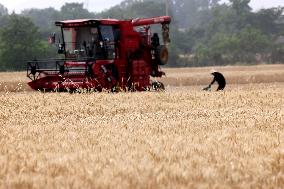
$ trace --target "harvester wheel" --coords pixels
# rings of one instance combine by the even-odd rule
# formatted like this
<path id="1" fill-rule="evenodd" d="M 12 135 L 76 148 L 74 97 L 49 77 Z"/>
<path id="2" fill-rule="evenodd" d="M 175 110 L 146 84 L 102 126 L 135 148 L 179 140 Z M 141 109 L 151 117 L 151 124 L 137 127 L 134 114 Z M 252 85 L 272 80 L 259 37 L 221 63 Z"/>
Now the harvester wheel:
<path id="1" fill-rule="evenodd" d="M 156 59 L 158 63 L 158 65 L 165 65 L 167 64 L 169 59 L 169 55 L 167 47 L 165 45 L 161 45 L 157 47 L 156 50 L 155 55 L 156 53 Z"/>
<path id="2" fill-rule="evenodd" d="M 152 82 L 152 89 L 155 91 L 165 91 L 165 87 L 163 83 L 162 82 L 154 81 L 156 82 Z"/>

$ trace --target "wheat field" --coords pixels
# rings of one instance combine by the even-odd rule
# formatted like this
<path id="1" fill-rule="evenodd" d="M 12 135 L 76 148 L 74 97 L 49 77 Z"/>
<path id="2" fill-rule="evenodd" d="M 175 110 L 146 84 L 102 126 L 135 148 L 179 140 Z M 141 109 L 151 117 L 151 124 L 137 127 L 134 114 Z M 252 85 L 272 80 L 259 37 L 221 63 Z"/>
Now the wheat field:
<path id="1" fill-rule="evenodd" d="M 208 84 L 212 78 L 208 74 L 211 68 L 173 69 L 166 69 L 167 77 L 163 80 L 167 87 L 166 92 L 114 93 L 94 93 L 80 94 L 31 92 L 25 86 L 24 73 L 0 73 L 0 79 L 3 90 L 0 94 L 0 188 L 119 188 L 123 189 L 132 188 L 238 188 L 284 188 L 284 84 L 283 80 L 284 66 L 280 65 L 272 66 L 263 66 L 256 67 L 219 67 L 229 82 L 224 92 L 207 92 L 200 90 L 202 86 Z M 13 81 L 6 79 L 15 76 Z M 188 81 L 192 77 L 194 81 Z"/>

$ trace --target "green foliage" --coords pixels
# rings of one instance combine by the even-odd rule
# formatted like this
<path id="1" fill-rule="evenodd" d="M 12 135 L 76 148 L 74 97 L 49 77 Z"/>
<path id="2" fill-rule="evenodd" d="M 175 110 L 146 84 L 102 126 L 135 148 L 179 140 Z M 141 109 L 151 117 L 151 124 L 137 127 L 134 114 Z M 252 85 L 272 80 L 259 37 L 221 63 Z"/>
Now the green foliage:
<path id="1" fill-rule="evenodd" d="M 69 19 L 79 19 L 90 18 L 94 17 L 94 14 L 89 12 L 87 9 L 83 8 L 83 3 L 66 3 L 65 5 L 61 7 L 60 18 L 60 19 L 64 20 Z"/>
<path id="2" fill-rule="evenodd" d="M 283 13 L 283 8 L 275 8 L 263 10 L 256 13 L 252 12 L 250 7 L 248 6 L 249 0 L 231 0 L 231 5 L 222 5 L 216 6 L 211 9 L 213 16 L 207 25 L 198 26 L 206 32 L 203 38 L 198 37 L 200 41 L 194 47 L 192 54 L 195 56 L 195 59 L 187 61 L 193 65 L 219 65 L 241 63 L 255 63 L 257 55 L 261 55 L 264 58 L 260 61 L 272 62 L 281 61 L 281 56 L 278 56 L 282 50 L 281 45 L 275 45 L 274 38 L 282 34 L 283 32 L 284 20 L 282 15 Z M 197 37 L 195 34 L 191 37 Z"/>
<path id="3" fill-rule="evenodd" d="M 232 5 L 232 9 L 239 15 L 251 13 L 249 12 L 252 10 L 250 6 L 249 7 L 250 0 L 228 0 L 230 1 Z"/>
<path id="4" fill-rule="evenodd" d="M 45 53 L 46 46 L 45 48 L 40 40 L 40 35 L 36 26 L 32 23 L 30 19 L 16 15 L 17 14 L 13 14 L 7 18 L 8 22 L 6 26 L 0 30 L 0 41 L 1 39 L 0 46 L 1 51 L 0 54 L 0 70 L 23 70 L 26 66 L 25 61 L 35 58 L 39 54 Z"/>
<path id="5" fill-rule="evenodd" d="M 262 60 L 270 63 L 284 61 L 284 46 L 283 42 L 276 42 L 279 37 L 284 35 L 284 7 L 265 9 L 253 13 L 249 4 L 251 0 L 231 0 L 226 4 L 219 0 L 169 0 L 169 12 L 172 17 L 171 29 L 170 60 L 169 66 L 195 66 L 222 65 L 240 63 L 252 63 L 256 62 L 256 55 L 262 57 Z M 59 11 L 53 8 L 41 9 L 31 9 L 23 11 L 20 15 L 13 14 L 9 15 L 7 9 L 0 4 L 0 70 L 14 69 L 19 70 L 24 69 L 25 65 L 25 60 L 36 58 L 47 58 L 56 57 L 56 49 L 47 43 L 47 39 L 50 34 L 54 32 L 59 33 L 58 29 L 54 26 L 54 22 L 58 20 L 88 18 L 109 18 L 124 19 L 148 17 L 160 16 L 165 15 L 165 0 L 126 0 L 117 5 L 99 13 L 93 13 L 84 8 L 82 3 L 66 3 Z M 159 31 L 156 27 L 152 27 L 155 33 Z"/>
<path id="6" fill-rule="evenodd" d="M 47 39 L 50 34 L 54 31 L 56 30 L 56 28 L 54 24 L 55 20 L 59 20 L 61 16 L 59 12 L 53 8 L 48 8 L 44 9 L 32 9 L 24 10 L 21 15 L 25 17 L 30 18 L 35 25 L 39 28 L 39 31 L 41 35 L 42 39 Z"/>
<path id="7" fill-rule="evenodd" d="M 269 46 L 269 39 L 260 31 L 251 27 L 247 27 L 240 32 L 238 36 L 239 42 L 239 49 L 244 52 L 250 52 L 254 54 L 259 53 L 264 53 Z"/>
<path id="8" fill-rule="evenodd" d="M 253 15 L 251 19 L 252 25 L 254 26 L 265 33 L 267 35 L 283 34 L 284 30 L 283 23 L 281 25 L 281 22 L 283 22 L 283 15 L 284 7 L 276 7 L 278 8 L 263 9 Z"/>
<path id="9" fill-rule="evenodd" d="M 60 11 L 57 11 L 57 10 L 53 8 L 39 9 L 31 9 L 25 10 L 20 14 L 23 16 L 30 18 L 33 22 L 39 29 L 39 31 L 43 40 L 47 40 L 48 36 L 52 33 L 56 31 L 57 32 L 59 32 L 57 27 L 54 26 L 55 21 L 62 20 L 76 19 L 91 18 L 95 18 L 95 14 L 90 12 L 86 9 L 83 7 L 83 3 L 67 3 L 63 6 L 62 6 Z"/>
<path id="10" fill-rule="evenodd" d="M 268 52 L 272 44 L 267 36 L 266 36 L 260 31 L 251 27 L 247 27 L 237 33 L 217 33 L 207 42 L 206 51 L 204 45 L 199 46 L 196 50 L 196 55 L 199 61 L 203 64 L 212 65 L 223 65 L 228 63 L 233 64 L 239 62 L 244 62 L 249 63 L 255 61 L 255 54 L 263 54 Z"/>
<path id="11" fill-rule="evenodd" d="M 122 3 L 119 5 L 113 7 L 108 10 L 103 12 L 96 15 L 96 17 L 103 18 L 127 19 L 134 18 L 138 18 L 151 17 L 165 15 L 164 4 L 158 1 L 135 1 L 131 0 L 133 1 L 126 1 Z"/>
<path id="12" fill-rule="evenodd" d="M 204 24 L 210 20 L 211 14 L 210 8 L 217 6 L 220 0 L 172 0 L 174 1 L 170 1 L 169 0 L 172 13 L 173 17 L 174 16 L 178 26 L 181 28 L 190 28 L 194 27 L 195 28 L 199 26 Z"/>
<path id="13" fill-rule="evenodd" d="M 271 52 L 271 58 L 270 62 L 273 63 L 284 62 L 284 44 L 277 44 L 273 46 Z"/>
<path id="14" fill-rule="evenodd" d="M 0 16 L 3 16 L 8 15 L 8 9 L 1 4 L 0 5 Z"/>

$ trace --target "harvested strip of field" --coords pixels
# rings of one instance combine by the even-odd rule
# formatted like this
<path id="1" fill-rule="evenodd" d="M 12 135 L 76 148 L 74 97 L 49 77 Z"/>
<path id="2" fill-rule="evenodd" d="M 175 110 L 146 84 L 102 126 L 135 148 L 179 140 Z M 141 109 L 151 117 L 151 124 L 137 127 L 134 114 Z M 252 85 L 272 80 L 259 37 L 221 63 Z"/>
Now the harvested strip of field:
<path id="1" fill-rule="evenodd" d="M 0 74 L 0 91 L 9 92 L 18 92 L 27 91 L 31 91 L 30 87 L 26 83 L 30 81 L 29 80 L 26 76 L 26 72 L 3 72 L 1 73 Z"/>
<path id="2" fill-rule="evenodd" d="M 269 65 L 247 66 L 236 66 L 214 67 L 218 71 L 222 72 L 226 78 L 228 84 L 242 84 L 259 83 L 263 83 L 284 82 L 284 63 L 279 65 Z M 157 80 L 164 82 L 163 83 L 167 86 L 183 86 L 206 85 L 210 83 L 212 79 L 210 72 L 213 68 L 213 67 L 205 67 L 201 68 L 163 68 L 162 70 L 166 73 L 166 77 Z M 5 73 L 0 73 L 0 91 L 9 91 L 16 92 L 27 91 L 31 91 L 30 87 L 26 83 L 30 81 L 26 76 L 26 72 L 11 72 Z"/>
<path id="3" fill-rule="evenodd" d="M 284 64 L 280 65 L 269 65 L 247 66 L 234 66 L 214 67 L 192 68 L 176 68 L 162 69 L 166 72 L 166 77 L 158 79 L 163 82 L 167 85 L 174 86 L 184 86 L 201 85 L 205 85 L 210 83 L 213 77 L 210 73 L 211 70 L 214 69 L 224 74 L 228 84 L 238 84 L 261 83 L 267 83 L 280 82 L 284 82 Z"/>
<path id="4" fill-rule="evenodd" d="M 182 88 L 162 93 L 145 92 L 141 93 L 120 93 L 116 94 L 104 93 L 78 94 L 58 93 L 0 93 L 0 188 L 156 188 L 282 188 L 284 183 L 284 88 L 282 84 L 275 84 L 269 85 L 260 84 L 256 85 L 248 85 L 223 92 L 206 92 Z"/>

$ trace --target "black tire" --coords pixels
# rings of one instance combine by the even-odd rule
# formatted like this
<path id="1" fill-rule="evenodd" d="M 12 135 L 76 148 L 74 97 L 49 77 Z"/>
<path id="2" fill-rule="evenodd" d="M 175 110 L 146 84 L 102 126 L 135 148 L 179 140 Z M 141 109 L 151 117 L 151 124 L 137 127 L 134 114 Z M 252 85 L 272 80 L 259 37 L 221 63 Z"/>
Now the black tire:
<path id="1" fill-rule="evenodd" d="M 158 65 L 166 65 L 168 63 L 169 57 L 169 53 L 167 47 L 165 45 L 161 45 L 156 48 L 156 53 L 155 51 L 156 57 L 155 55 Z"/>

